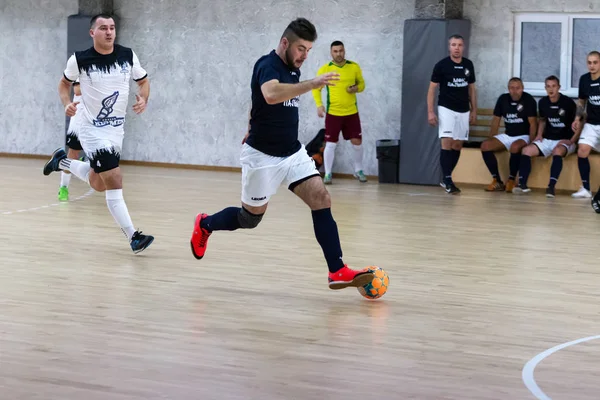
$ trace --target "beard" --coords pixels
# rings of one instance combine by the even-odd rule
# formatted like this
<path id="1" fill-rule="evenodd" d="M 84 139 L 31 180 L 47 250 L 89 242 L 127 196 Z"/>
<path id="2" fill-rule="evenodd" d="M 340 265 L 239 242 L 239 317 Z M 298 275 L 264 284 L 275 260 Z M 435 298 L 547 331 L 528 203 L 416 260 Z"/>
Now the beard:
<path id="1" fill-rule="evenodd" d="M 295 62 L 288 48 L 285 53 L 286 63 L 289 69 L 296 69 Z"/>

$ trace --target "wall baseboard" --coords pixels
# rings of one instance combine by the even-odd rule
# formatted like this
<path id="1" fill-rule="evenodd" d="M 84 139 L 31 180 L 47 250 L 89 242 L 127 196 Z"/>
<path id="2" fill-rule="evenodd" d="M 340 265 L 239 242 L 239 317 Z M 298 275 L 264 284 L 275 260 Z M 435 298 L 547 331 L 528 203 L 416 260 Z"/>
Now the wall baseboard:
<path id="1" fill-rule="evenodd" d="M 208 165 L 188 164 L 158 162 L 131 160 L 121 160 L 121 165 L 143 166 L 150 167 L 193 170 L 213 171 L 222 172 L 241 172 L 241 167 L 212 166 Z M 47 160 L 51 155 L 28 154 L 6 153 L 0 152 L 0 157 L 9 158 L 34 159 Z M 333 173 L 334 178 L 349 179 L 354 179 L 352 174 Z M 371 175 L 367 175 L 370 181 L 377 181 L 379 177 Z"/>

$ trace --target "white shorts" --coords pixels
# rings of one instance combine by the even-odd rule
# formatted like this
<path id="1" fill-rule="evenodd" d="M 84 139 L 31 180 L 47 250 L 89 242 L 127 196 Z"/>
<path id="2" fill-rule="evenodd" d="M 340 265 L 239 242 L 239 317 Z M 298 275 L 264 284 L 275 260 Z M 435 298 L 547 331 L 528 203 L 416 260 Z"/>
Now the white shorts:
<path id="1" fill-rule="evenodd" d="M 538 148 L 544 157 L 549 157 L 552 153 L 552 152 L 556 147 L 559 144 L 560 140 L 543 139 L 540 141 L 535 141 L 533 142 Z M 567 146 L 563 144 L 567 150 L 567 155 L 574 153 L 576 149 L 576 145 L 574 144 Z"/>
<path id="2" fill-rule="evenodd" d="M 120 159 L 122 149 L 123 135 L 122 130 L 110 130 L 103 128 L 94 127 L 89 124 L 81 124 L 79 132 L 79 140 L 84 151 L 92 167 L 96 173 L 104 172 L 119 167 Z"/>
<path id="3" fill-rule="evenodd" d="M 494 136 L 494 138 L 495 138 L 503 144 L 507 150 L 510 150 L 511 145 L 515 142 L 519 140 L 523 140 L 528 145 L 530 140 L 529 135 L 511 136 L 508 135 L 504 133 L 503 134 L 499 134 Z"/>
<path id="4" fill-rule="evenodd" d="M 594 125 L 586 123 L 583 128 L 581 134 L 578 144 L 585 144 L 591 146 L 596 152 L 600 151 L 600 125 Z"/>
<path id="5" fill-rule="evenodd" d="M 439 138 L 450 138 L 457 140 L 466 141 L 469 137 L 469 121 L 470 113 L 468 112 L 462 113 L 456 112 L 442 106 L 438 106 L 439 136 Z"/>
<path id="6" fill-rule="evenodd" d="M 79 139 L 86 154 L 89 158 L 92 158 L 93 154 L 101 150 L 108 150 L 113 149 L 118 153 L 122 151 L 123 134 L 119 132 L 112 132 L 105 129 L 92 126 L 88 124 L 81 124 L 79 128 Z"/>
<path id="7" fill-rule="evenodd" d="M 261 206 L 267 203 L 272 195 L 276 193 L 281 184 L 285 181 L 288 186 L 313 176 L 319 175 L 312 158 L 308 156 L 307 152 L 303 146 L 295 153 L 287 157 L 277 157 L 268 155 L 257 150 L 247 144 L 244 144 L 241 153 L 240 160 L 242 168 L 242 192 L 241 199 L 243 203 L 255 207 Z"/>

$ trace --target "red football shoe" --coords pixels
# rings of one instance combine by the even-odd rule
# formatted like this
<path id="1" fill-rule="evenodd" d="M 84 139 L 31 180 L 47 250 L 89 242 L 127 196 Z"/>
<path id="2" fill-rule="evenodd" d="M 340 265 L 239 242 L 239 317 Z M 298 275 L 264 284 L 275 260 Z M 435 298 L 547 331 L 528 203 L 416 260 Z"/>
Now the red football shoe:
<path id="1" fill-rule="evenodd" d="M 190 241 L 191 249 L 193 254 L 196 259 L 202 259 L 206 251 L 207 247 L 207 243 L 208 239 L 212 232 L 210 232 L 200 226 L 202 219 L 206 218 L 208 214 L 197 214 L 195 221 L 194 230 Z"/>
<path id="2" fill-rule="evenodd" d="M 348 287 L 361 287 L 371 282 L 374 278 L 374 274 L 366 269 L 358 271 L 356 270 L 352 270 L 345 265 L 341 269 L 335 272 L 329 272 L 329 287 L 334 290 L 341 289 Z"/>

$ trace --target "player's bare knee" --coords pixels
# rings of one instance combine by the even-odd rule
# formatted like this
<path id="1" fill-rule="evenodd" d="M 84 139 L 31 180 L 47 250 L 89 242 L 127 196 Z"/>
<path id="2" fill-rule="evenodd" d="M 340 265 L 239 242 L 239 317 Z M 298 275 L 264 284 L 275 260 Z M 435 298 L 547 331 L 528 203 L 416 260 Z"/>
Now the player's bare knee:
<path id="1" fill-rule="evenodd" d="M 585 158 L 589 157 L 591 151 L 591 147 L 584 145 L 580 145 L 578 149 L 577 155 L 581 158 Z"/>
<path id="2" fill-rule="evenodd" d="M 102 192 L 106 191 L 106 187 L 102 181 L 92 183 L 91 181 L 90 184 L 91 188 L 98 192 Z"/>
<path id="3" fill-rule="evenodd" d="M 522 152 L 523 146 L 522 145 L 517 143 L 513 143 L 510 147 L 510 153 L 514 154 L 518 154 Z"/>
<path id="4" fill-rule="evenodd" d="M 242 207 L 238 214 L 238 219 L 240 226 L 244 229 L 252 229 L 257 227 L 261 221 L 265 213 L 259 214 L 255 214 L 250 212 L 246 208 Z"/>
<path id="5" fill-rule="evenodd" d="M 96 173 L 92 171 L 91 170 L 89 178 L 89 182 L 90 186 L 96 191 L 99 192 L 103 192 L 107 189 L 103 181 L 100 176 Z"/>
<path id="6" fill-rule="evenodd" d="M 444 150 L 451 150 L 452 148 L 452 138 L 442 138 L 441 141 L 441 148 Z"/>
<path id="7" fill-rule="evenodd" d="M 457 140 L 456 140 L 452 142 L 452 150 L 459 151 L 462 149 L 463 145 L 463 141 Z"/>
<path id="8" fill-rule="evenodd" d="M 103 172 L 99 174 L 107 190 L 122 189 L 122 175 L 119 168 L 116 168 L 111 170 Z"/>
<path id="9" fill-rule="evenodd" d="M 537 151 L 537 147 L 534 145 L 529 145 L 531 146 L 527 146 L 523 149 L 522 154 L 527 156 L 531 157 L 535 156 Z"/>
<path id="10" fill-rule="evenodd" d="M 486 140 L 482 142 L 480 149 L 483 152 L 491 151 L 491 142 L 490 140 Z"/>
<path id="11" fill-rule="evenodd" d="M 315 210 L 326 208 L 330 208 L 331 206 L 331 198 L 329 192 L 323 187 L 322 189 L 315 193 L 315 200 L 312 209 Z"/>

